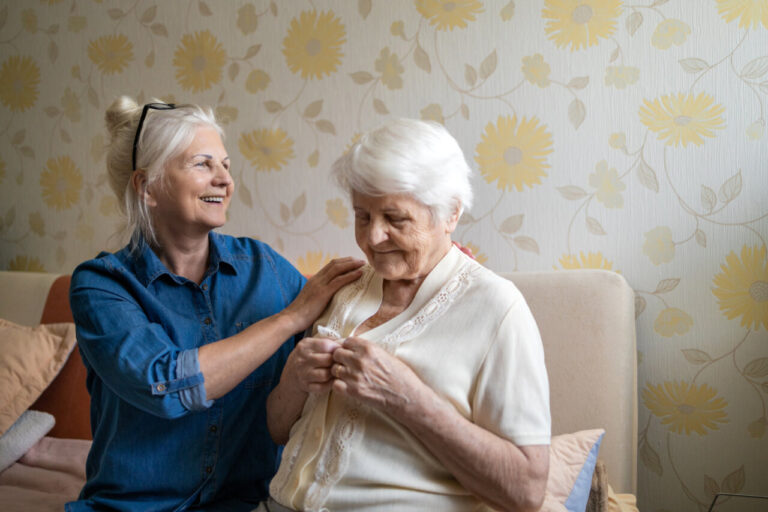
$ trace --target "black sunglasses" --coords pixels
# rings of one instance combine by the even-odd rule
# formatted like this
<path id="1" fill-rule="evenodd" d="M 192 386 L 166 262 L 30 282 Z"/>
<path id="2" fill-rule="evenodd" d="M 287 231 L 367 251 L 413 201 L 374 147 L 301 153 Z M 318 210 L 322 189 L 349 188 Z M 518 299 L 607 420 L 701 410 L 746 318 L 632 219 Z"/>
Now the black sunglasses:
<path id="1" fill-rule="evenodd" d="M 136 170 L 136 156 L 139 139 L 145 118 L 149 109 L 160 110 L 171 110 L 176 108 L 176 105 L 172 103 L 167 104 L 165 103 L 149 103 L 144 105 L 142 111 L 137 127 L 133 144 L 132 157 L 132 161 L 133 169 Z"/>

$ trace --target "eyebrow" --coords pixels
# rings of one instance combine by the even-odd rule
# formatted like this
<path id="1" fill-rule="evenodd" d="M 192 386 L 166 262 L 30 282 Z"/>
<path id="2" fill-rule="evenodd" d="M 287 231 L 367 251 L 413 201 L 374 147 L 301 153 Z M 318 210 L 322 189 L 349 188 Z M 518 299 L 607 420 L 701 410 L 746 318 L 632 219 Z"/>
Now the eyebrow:
<path id="1" fill-rule="evenodd" d="M 204 157 L 208 159 L 214 159 L 213 155 L 205 154 L 196 154 L 194 155 L 193 155 L 189 158 Z M 227 155 L 222 161 L 225 161 L 230 159 L 231 158 Z"/>

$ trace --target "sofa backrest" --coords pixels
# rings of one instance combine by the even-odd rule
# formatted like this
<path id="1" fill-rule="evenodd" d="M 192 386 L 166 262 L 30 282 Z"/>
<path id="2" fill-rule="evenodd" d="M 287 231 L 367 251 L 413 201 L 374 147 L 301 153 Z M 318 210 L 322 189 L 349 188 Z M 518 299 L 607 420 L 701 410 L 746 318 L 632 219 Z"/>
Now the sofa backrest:
<path id="1" fill-rule="evenodd" d="M 519 272 L 502 275 L 513 281 L 526 299 L 541 333 L 550 385 L 550 402 L 554 435 L 598 428 L 604 428 L 606 433 L 600 447 L 599 458 L 605 462 L 609 481 L 617 492 L 636 493 L 637 439 L 636 330 L 633 291 L 624 278 L 617 273 L 604 270 L 581 269 L 564 271 Z"/>

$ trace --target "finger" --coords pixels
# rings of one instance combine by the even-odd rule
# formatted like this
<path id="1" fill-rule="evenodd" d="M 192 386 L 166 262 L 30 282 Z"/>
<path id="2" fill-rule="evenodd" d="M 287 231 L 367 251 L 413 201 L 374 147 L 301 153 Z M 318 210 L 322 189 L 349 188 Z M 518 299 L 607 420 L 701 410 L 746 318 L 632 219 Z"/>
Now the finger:
<path id="1" fill-rule="evenodd" d="M 340 347 L 333 353 L 332 358 L 334 362 L 341 364 L 351 365 L 357 358 L 355 352 L 344 347 Z"/>
<path id="2" fill-rule="evenodd" d="M 328 282 L 328 286 L 332 289 L 337 290 L 343 286 L 353 282 L 361 277 L 363 272 L 362 269 L 356 269 L 346 273 L 338 275 L 333 278 Z"/>
<path id="3" fill-rule="evenodd" d="M 338 275 L 353 271 L 361 267 L 366 263 L 362 260 L 351 257 L 341 258 L 333 259 L 322 268 L 316 275 L 319 277 L 327 277 L 329 280 Z"/>
<path id="4" fill-rule="evenodd" d="M 328 353 L 319 354 L 318 352 L 307 357 L 307 363 L 311 366 L 317 368 L 329 368 L 333 363 L 333 358 L 332 354 Z"/>
<path id="5" fill-rule="evenodd" d="M 326 338 L 305 338 L 299 343 L 303 348 L 311 353 L 331 353 L 337 349 L 341 344 L 337 341 Z"/>
<path id="6" fill-rule="evenodd" d="M 328 368 L 321 369 L 315 369 L 307 373 L 308 382 L 309 384 L 320 383 L 324 383 L 330 381 L 332 378 L 332 371 Z"/>
<path id="7" fill-rule="evenodd" d="M 349 387 L 347 383 L 342 380 L 337 379 L 332 382 L 331 389 L 336 392 L 345 395 L 349 395 Z"/>
<path id="8" fill-rule="evenodd" d="M 344 377 L 344 373 L 346 370 L 343 366 L 343 365 L 336 363 L 338 364 L 333 364 L 330 369 L 330 374 L 334 377 L 338 379 L 342 378 Z"/>

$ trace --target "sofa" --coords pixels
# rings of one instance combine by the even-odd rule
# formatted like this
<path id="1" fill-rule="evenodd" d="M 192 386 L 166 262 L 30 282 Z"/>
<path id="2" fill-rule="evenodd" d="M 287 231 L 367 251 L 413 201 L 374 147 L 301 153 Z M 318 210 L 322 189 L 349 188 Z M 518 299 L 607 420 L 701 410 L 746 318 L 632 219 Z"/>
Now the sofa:
<path id="1" fill-rule="evenodd" d="M 502 274 L 514 282 L 526 298 L 542 334 L 550 385 L 553 437 L 550 462 L 550 476 L 544 510 L 634 510 L 637 457 L 637 397 L 634 293 L 621 275 L 605 270 L 586 269 Z M 27 398 L 9 414 L 7 404 L 0 403 L 0 413 L 11 426 L 0 430 L 0 458 L 14 458 L 6 468 L 0 467 L 0 511 L 62 510 L 63 503 L 74 498 L 85 479 L 84 464 L 90 442 L 89 397 L 85 385 L 86 372 L 74 342 L 74 328 L 68 300 L 69 276 L 43 273 L 0 271 L 0 348 L 0 387 L 4 381 L 19 386 L 19 391 L 3 400 L 12 402 L 22 395 Z M 46 361 L 32 358 L 22 370 L 4 368 L 15 363 L 3 360 L 16 349 L 23 359 L 36 351 L 41 339 L 50 345 Z M 36 433 L 22 421 L 31 416 L 47 418 Z M 8 448 L 8 435 L 27 437 L 28 446 Z M 16 373 L 27 372 L 21 379 Z"/>

